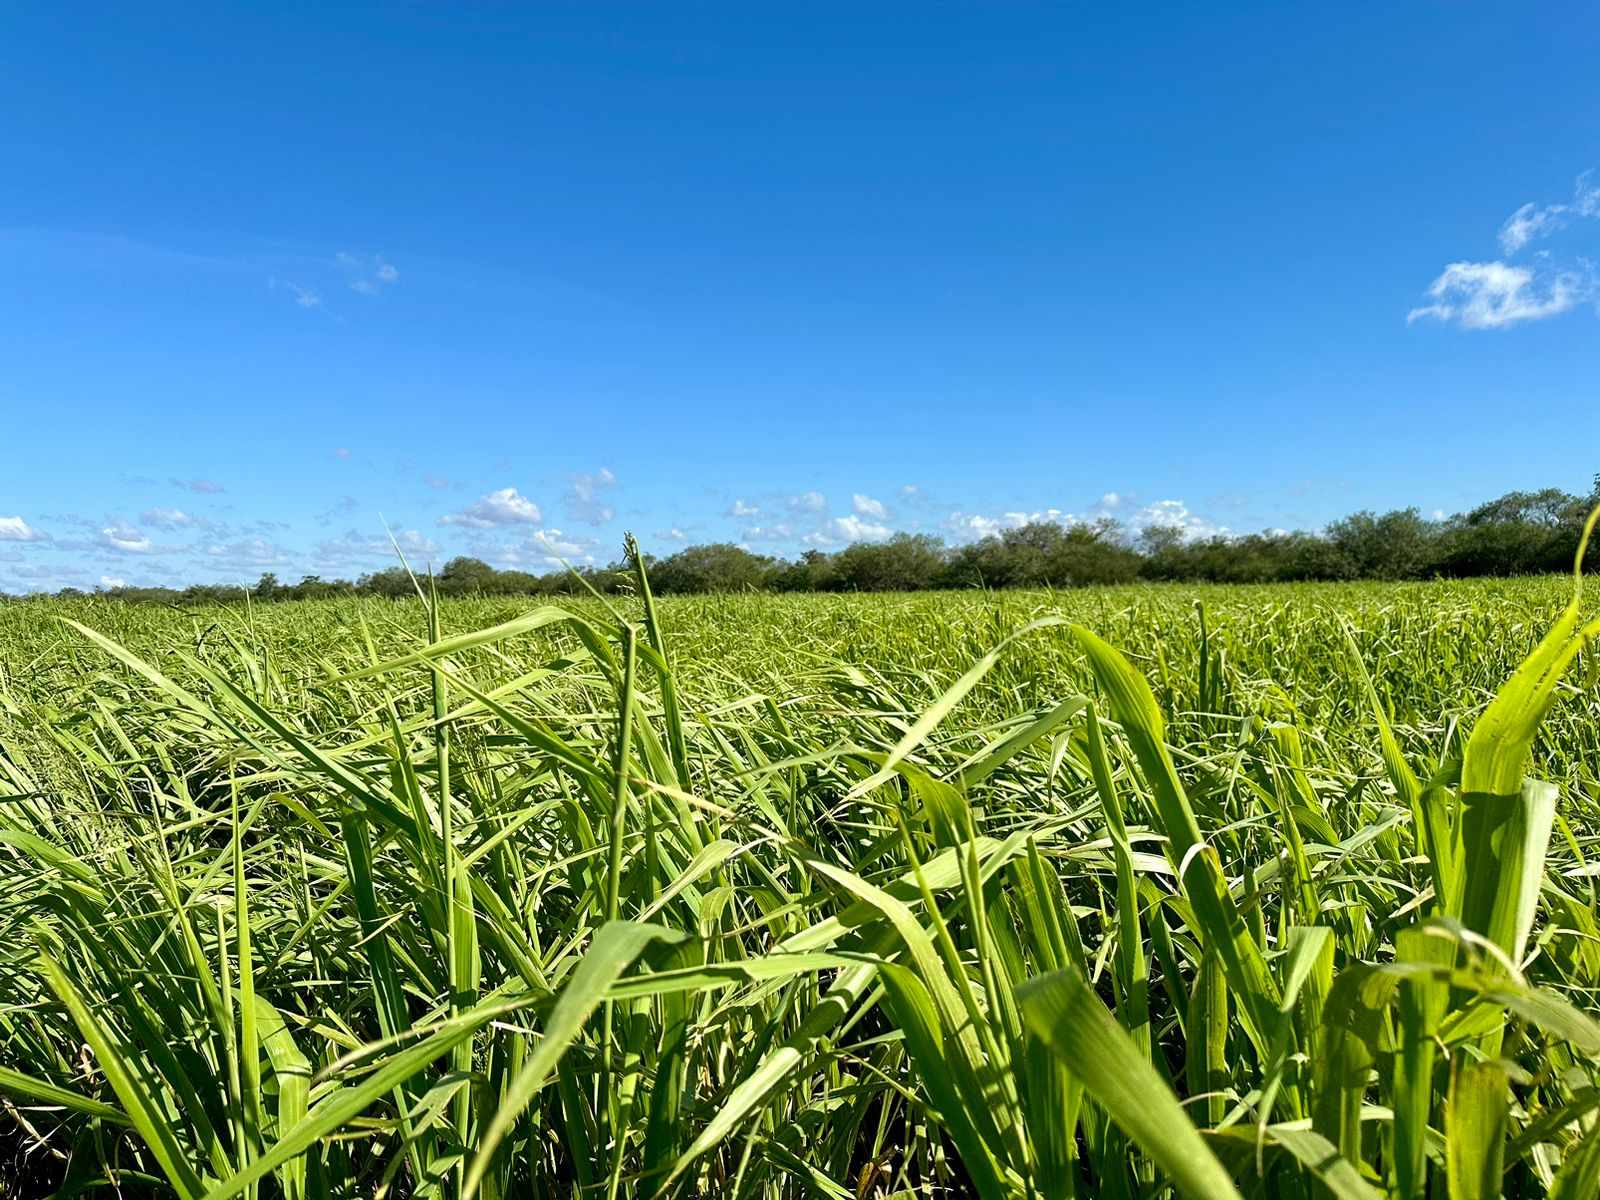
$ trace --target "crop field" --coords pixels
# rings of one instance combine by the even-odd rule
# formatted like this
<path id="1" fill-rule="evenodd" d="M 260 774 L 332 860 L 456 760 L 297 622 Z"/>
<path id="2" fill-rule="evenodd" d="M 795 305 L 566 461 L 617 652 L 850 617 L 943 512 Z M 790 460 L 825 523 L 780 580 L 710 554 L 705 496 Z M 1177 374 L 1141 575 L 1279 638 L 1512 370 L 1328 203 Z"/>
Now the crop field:
<path id="1" fill-rule="evenodd" d="M 561 601 L 348 599 L 179 610 L 90 599 L 0 605 L 0 1196 L 327 1197 L 984 1197 L 1594 1197 L 1600 1190 L 1600 698 L 1593 626 L 1568 577 L 1487 582 L 1115 588 L 1060 592 L 684 597 Z"/>

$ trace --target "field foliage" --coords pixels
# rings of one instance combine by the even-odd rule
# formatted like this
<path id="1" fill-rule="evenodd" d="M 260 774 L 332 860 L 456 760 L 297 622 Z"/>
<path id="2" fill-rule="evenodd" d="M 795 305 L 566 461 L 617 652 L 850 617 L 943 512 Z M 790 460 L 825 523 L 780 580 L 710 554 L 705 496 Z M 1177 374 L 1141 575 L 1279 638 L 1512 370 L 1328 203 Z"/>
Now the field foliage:
<path id="1" fill-rule="evenodd" d="M 630 595 L 566 600 L 367 598 L 179 610 L 88 599 L 0 607 L 0 1134 L 10 1192 L 203 1198 L 405 1196 L 806 1197 L 1594 1197 L 1600 1184 L 1600 928 L 1596 921 L 1600 669 L 1569 579 L 1215 588 L 1159 585 L 1049 592 L 651 598 L 637 575 Z"/>

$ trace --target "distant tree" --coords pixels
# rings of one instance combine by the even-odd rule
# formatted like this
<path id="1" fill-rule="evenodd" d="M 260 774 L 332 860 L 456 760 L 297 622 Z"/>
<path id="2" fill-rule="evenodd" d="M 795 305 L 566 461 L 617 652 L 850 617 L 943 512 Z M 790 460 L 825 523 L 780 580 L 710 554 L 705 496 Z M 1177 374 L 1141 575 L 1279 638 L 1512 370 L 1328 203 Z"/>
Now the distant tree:
<path id="1" fill-rule="evenodd" d="M 437 585 L 441 593 L 448 595 L 482 594 L 486 595 L 501 594 L 505 589 L 502 573 L 477 558 L 458 556 L 448 561 L 438 575 Z"/>
<path id="2" fill-rule="evenodd" d="M 1368 511 L 1358 512 L 1328 526 L 1328 539 L 1345 554 L 1355 566 L 1358 575 L 1373 578 L 1400 579 L 1413 578 L 1428 574 L 1435 561 L 1436 531 L 1420 515 L 1419 510 L 1414 507 L 1378 515 Z"/>
<path id="3" fill-rule="evenodd" d="M 901 591 L 922 590 L 933 586 L 943 573 L 945 562 L 943 542 L 936 537 L 925 534 L 900 533 L 881 543 L 860 542 L 847 547 L 834 556 L 834 586 L 842 590 L 865 591 Z"/>
<path id="4" fill-rule="evenodd" d="M 652 588 L 664 594 L 679 592 L 730 592 L 763 587 L 774 566 L 773 560 L 731 543 L 716 543 L 690 547 L 660 561 L 651 574 Z"/>
<path id="5" fill-rule="evenodd" d="M 1557 488 L 1546 488 L 1538 491 L 1514 491 L 1478 506 L 1467 514 L 1465 520 L 1468 525 L 1501 524 L 1521 524 L 1552 528 L 1581 522 L 1588 509 L 1583 499 Z"/>
<path id="6" fill-rule="evenodd" d="M 777 564 L 768 577 L 768 586 L 777 591 L 792 592 L 818 592 L 838 590 L 838 572 L 836 558 L 813 548 L 803 551 L 799 560 Z"/>

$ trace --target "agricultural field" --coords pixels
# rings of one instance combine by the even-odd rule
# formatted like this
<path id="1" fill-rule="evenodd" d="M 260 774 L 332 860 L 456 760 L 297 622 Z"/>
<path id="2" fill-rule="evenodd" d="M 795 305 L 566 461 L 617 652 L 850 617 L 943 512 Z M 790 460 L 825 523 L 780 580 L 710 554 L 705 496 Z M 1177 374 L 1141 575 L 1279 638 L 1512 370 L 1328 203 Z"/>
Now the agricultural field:
<path id="1" fill-rule="evenodd" d="M 1600 1189 L 1600 924 L 1600 694 L 1570 578 L 1246 587 L 1148 585 L 1062 592 L 588 598 L 568 601 L 351 599 L 181 610 L 89 599 L 0 605 L 0 1195 L 239 1197 L 984 1197 L 1594 1197 Z"/>

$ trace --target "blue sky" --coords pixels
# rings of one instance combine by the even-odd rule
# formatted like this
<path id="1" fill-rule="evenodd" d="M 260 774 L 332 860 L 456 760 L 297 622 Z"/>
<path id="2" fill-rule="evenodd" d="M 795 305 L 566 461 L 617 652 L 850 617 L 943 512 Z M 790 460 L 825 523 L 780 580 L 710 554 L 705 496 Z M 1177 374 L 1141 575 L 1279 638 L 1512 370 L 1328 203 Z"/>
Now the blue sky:
<path id="1" fill-rule="evenodd" d="M 1584 4 L 1116 5 L 395 5 L 357 6 L 30 5 L 11 11 L 0 53 L 0 590 L 358 573 L 391 563 L 384 521 L 422 562 L 469 551 L 502 565 L 614 559 L 624 528 L 660 554 L 688 541 L 733 540 L 784 555 L 909 528 L 960 540 L 1041 513 L 1181 521 L 1195 531 L 1316 527 L 1359 507 L 1453 511 L 1512 487 L 1584 487 L 1600 466 L 1600 170 L 1600 26 Z"/>

